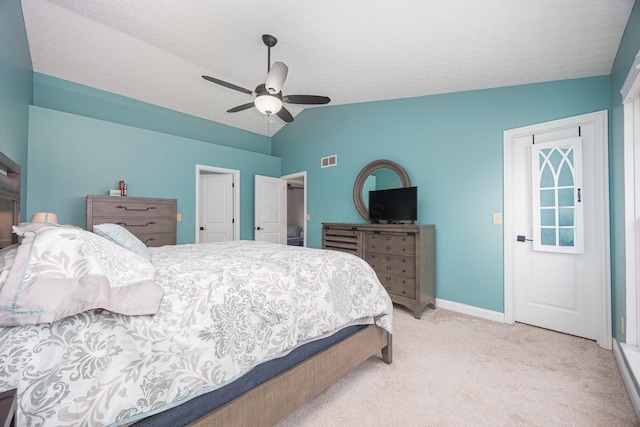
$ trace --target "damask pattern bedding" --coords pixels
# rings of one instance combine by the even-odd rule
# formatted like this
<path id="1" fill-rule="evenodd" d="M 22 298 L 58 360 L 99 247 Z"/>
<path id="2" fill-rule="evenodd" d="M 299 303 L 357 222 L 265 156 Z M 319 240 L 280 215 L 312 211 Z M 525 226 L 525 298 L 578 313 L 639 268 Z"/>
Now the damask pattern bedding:
<path id="1" fill-rule="evenodd" d="M 156 315 L 128 316 L 99 309 L 82 312 L 48 324 L 0 328 L 0 389 L 19 388 L 18 420 L 23 425 L 122 425 L 177 405 L 193 397 L 218 388 L 247 372 L 259 363 L 284 355 L 300 344 L 318 339 L 348 325 L 374 323 L 392 333 L 392 304 L 372 269 L 361 259 L 344 253 L 249 241 L 171 246 L 149 249 L 155 270 L 154 280 L 165 292 Z"/>

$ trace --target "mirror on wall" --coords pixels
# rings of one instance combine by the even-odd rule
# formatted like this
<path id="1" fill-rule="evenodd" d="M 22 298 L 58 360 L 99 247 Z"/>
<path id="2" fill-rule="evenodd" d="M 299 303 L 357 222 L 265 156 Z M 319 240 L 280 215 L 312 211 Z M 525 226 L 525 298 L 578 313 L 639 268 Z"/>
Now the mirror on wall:
<path id="1" fill-rule="evenodd" d="M 410 180 L 408 175 L 402 166 L 392 161 L 383 159 L 373 161 L 364 167 L 357 176 L 354 184 L 353 193 L 353 197 L 356 208 L 362 217 L 369 220 L 368 199 L 368 193 L 372 190 L 379 190 L 411 186 Z"/>

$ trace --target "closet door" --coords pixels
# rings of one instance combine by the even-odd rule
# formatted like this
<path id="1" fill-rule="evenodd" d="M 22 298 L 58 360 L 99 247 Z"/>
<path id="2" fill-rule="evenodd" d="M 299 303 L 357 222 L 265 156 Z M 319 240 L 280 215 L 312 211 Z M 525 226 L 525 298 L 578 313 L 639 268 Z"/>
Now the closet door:
<path id="1" fill-rule="evenodd" d="M 255 175 L 255 207 L 254 240 L 283 244 L 287 244 L 286 229 L 286 180 L 278 178 Z"/>

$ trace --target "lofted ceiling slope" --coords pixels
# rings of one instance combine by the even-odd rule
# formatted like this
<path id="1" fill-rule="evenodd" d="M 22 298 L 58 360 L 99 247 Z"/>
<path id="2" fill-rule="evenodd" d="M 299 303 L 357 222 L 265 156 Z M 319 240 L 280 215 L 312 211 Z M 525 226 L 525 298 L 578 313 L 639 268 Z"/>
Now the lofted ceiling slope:
<path id="1" fill-rule="evenodd" d="M 236 113 L 226 113 L 227 109 L 253 101 L 251 96 L 204 81 L 200 75 L 212 76 L 251 90 L 265 81 L 267 70 L 267 50 L 260 35 L 271 34 L 279 40 L 271 52 L 271 60 L 285 62 L 290 69 L 282 93 L 330 96 L 330 106 L 498 87 L 609 74 L 634 0 L 401 0 L 397 1 L 367 0 L 342 1 L 258 0 L 227 1 L 219 0 L 21 0 L 34 71 L 271 137 L 286 124 L 277 117 L 266 117 L 254 108 Z M 305 108 L 327 108 L 285 104 L 294 117 Z"/>

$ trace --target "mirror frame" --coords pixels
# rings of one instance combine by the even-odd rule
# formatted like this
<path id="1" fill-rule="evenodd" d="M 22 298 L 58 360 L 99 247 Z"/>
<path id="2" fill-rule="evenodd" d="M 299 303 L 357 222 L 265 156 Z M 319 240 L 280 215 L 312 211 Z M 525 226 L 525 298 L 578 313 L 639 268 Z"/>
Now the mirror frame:
<path id="1" fill-rule="evenodd" d="M 404 168 L 397 163 L 384 159 L 373 161 L 366 165 L 360 172 L 356 178 L 353 189 L 353 198 L 356 209 L 363 218 L 369 220 L 369 214 L 367 206 L 364 201 L 362 196 L 362 192 L 364 184 L 369 175 L 375 171 L 384 168 L 389 169 L 396 173 L 399 177 L 403 187 L 407 187 L 412 186 L 408 175 Z"/>

